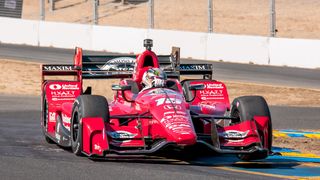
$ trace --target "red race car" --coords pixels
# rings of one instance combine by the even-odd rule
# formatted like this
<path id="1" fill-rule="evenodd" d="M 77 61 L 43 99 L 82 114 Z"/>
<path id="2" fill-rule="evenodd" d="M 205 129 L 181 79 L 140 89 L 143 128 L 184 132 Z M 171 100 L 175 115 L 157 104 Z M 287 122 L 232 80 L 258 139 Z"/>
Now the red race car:
<path id="1" fill-rule="evenodd" d="M 42 118 L 41 123 L 45 138 L 50 143 L 55 143 L 65 147 L 71 147 L 73 152 L 77 155 L 86 155 L 92 157 L 106 157 L 110 154 L 126 155 L 145 154 L 151 154 L 163 150 L 178 149 L 182 150 L 189 147 L 203 146 L 215 152 L 237 154 L 240 159 L 245 160 L 264 159 L 271 153 L 272 139 L 272 124 L 268 106 L 264 98 L 259 96 L 247 96 L 235 98 L 230 105 L 227 89 L 224 83 L 212 79 L 213 68 L 211 64 L 180 64 L 180 48 L 173 48 L 171 55 L 157 56 L 151 49 L 153 40 L 147 39 L 143 42 L 147 50 L 136 56 L 102 55 L 83 55 L 81 48 L 76 48 L 73 64 L 54 64 L 42 66 Z M 91 87 L 83 88 L 83 79 L 107 79 L 116 78 L 120 79 L 119 84 L 111 86 L 114 93 L 113 101 L 108 102 L 105 97 L 97 95 L 91 95 Z M 159 69 L 167 76 L 160 81 L 161 86 L 144 87 L 143 79 L 150 70 Z M 74 80 L 47 80 L 47 76 L 75 76 Z M 203 76 L 199 79 L 186 79 L 180 82 L 180 75 L 184 75 Z"/>

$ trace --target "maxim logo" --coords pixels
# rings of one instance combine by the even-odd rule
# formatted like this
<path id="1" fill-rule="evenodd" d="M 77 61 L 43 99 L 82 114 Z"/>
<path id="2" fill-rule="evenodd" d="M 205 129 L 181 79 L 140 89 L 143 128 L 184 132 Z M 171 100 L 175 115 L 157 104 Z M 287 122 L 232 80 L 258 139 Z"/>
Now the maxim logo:
<path id="1" fill-rule="evenodd" d="M 43 70 L 50 71 L 69 71 L 73 70 L 73 66 L 67 65 L 69 66 L 63 65 L 51 65 L 49 66 L 45 65 L 44 67 L 43 65 Z"/>
<path id="2" fill-rule="evenodd" d="M 180 69 L 183 70 L 206 70 L 206 68 L 207 70 L 206 65 L 180 65 Z"/>

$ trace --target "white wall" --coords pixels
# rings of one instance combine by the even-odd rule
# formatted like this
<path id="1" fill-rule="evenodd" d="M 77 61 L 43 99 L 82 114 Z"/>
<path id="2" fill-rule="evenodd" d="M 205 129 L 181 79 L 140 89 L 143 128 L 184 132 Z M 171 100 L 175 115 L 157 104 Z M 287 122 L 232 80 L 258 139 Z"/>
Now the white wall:
<path id="1" fill-rule="evenodd" d="M 173 46 L 180 47 L 181 49 L 181 57 L 187 58 L 202 59 L 206 59 L 206 49 L 207 33 L 185 32 L 181 31 L 161 30 L 150 30 L 147 37 L 153 39 L 154 43 L 154 51 L 160 54 L 167 54 L 171 52 L 172 45 Z"/>
<path id="2" fill-rule="evenodd" d="M 209 34 L 207 42 L 207 59 L 220 60 L 232 62 L 236 61 L 242 63 L 249 63 L 249 62 L 257 64 L 268 64 L 269 55 L 268 48 L 268 37 L 250 36 L 229 35 L 221 34 Z"/>
<path id="3" fill-rule="evenodd" d="M 92 46 L 92 26 L 87 25 L 75 24 L 66 23 L 46 22 L 41 22 L 40 20 L 39 25 L 39 37 L 38 41 L 40 46 L 55 47 L 64 48 L 68 48 L 81 47 L 85 49 L 93 49 Z"/>
<path id="4" fill-rule="evenodd" d="M 159 54 L 169 54 L 173 45 L 181 48 L 181 58 L 187 58 L 213 60 L 221 60 L 230 62 L 247 63 L 293 66 L 297 67 L 316 68 L 320 68 L 320 40 L 291 39 L 281 38 L 274 38 L 255 36 L 231 35 L 223 34 L 175 31 L 167 30 L 156 30 L 133 28 L 123 27 L 101 26 L 86 25 L 78 24 L 36 21 L 0 17 L 0 42 L 5 43 L 64 48 L 68 48 L 81 47 L 87 50 L 93 50 L 124 53 L 139 53 L 144 50 L 143 43 L 143 39 L 150 38 L 154 40 L 154 51 Z"/>
<path id="5" fill-rule="evenodd" d="M 275 38 L 271 38 L 270 41 L 270 48 L 269 46 L 271 64 L 273 65 L 302 67 L 309 68 L 320 68 L 320 40 L 315 40 L 295 39 Z"/>
<path id="6" fill-rule="evenodd" d="M 0 17 L 0 42 L 4 43 L 19 44 L 24 44 L 36 46 L 38 45 L 38 35 L 39 23 L 36 21 L 27 20 L 23 20 L 11 18 L 6 18 Z"/>
<path id="7" fill-rule="evenodd" d="M 140 53 L 143 49 L 143 39 L 145 39 L 145 35 L 147 31 L 147 30 L 143 29 L 133 28 L 113 27 L 109 26 L 94 26 L 92 35 L 93 43 L 92 50 L 97 50 L 101 51 L 102 50 L 111 52 L 128 53 Z"/>

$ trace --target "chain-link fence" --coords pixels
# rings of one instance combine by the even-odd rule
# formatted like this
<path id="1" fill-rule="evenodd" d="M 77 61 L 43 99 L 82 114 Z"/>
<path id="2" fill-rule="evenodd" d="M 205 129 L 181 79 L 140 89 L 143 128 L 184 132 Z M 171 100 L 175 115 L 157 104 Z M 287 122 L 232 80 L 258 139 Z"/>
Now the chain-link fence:
<path id="1" fill-rule="evenodd" d="M 191 31 L 200 32 L 210 32 L 236 34 L 304 38 L 320 38 L 320 1 L 316 0 L 233 0 L 29 0 L 24 2 L 23 18 L 28 19 L 41 19 L 51 21 L 59 21 L 76 23 L 121 26 L 162 29 Z"/>
<path id="2" fill-rule="evenodd" d="M 20 18 L 21 18 L 22 8 L 23 0 L 0 0 L 0 16 L 3 17 Z"/>

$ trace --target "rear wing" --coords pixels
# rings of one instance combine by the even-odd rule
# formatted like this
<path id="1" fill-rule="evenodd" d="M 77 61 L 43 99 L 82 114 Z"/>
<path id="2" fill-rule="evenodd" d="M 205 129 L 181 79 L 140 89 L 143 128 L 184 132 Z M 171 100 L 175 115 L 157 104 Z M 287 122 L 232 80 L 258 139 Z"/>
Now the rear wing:
<path id="1" fill-rule="evenodd" d="M 83 55 L 81 48 L 76 48 L 75 53 L 74 60 L 74 64 L 46 64 L 42 65 L 42 81 L 45 76 L 51 76 L 68 75 L 77 76 L 78 80 L 87 79 L 97 79 L 101 78 L 105 79 L 120 78 L 131 78 L 134 71 L 136 60 L 136 55 Z M 174 47 L 173 46 L 171 55 L 161 55 L 157 56 L 160 68 L 164 70 L 170 78 L 180 78 L 180 75 L 203 75 L 203 79 L 212 79 L 213 68 L 212 64 L 180 64 L 180 48 Z"/>

